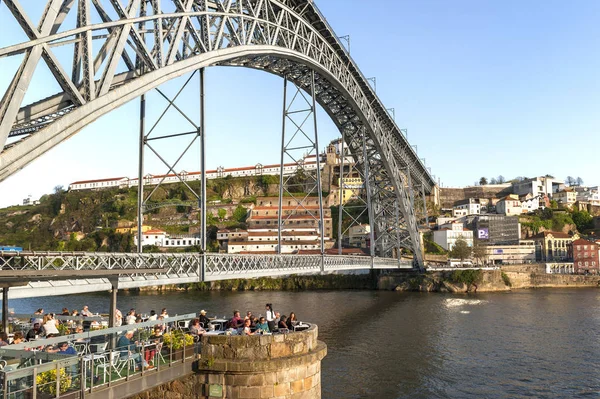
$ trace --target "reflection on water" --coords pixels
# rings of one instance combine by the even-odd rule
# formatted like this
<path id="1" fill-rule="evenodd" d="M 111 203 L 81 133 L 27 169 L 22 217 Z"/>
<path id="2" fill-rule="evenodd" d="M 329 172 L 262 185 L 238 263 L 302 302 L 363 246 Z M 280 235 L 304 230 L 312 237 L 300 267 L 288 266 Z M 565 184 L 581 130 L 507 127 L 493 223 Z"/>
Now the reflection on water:
<path id="1" fill-rule="evenodd" d="M 532 290 L 508 293 L 456 296 L 439 294 L 362 291 L 297 292 L 119 293 L 118 307 L 122 310 L 133 308 L 146 313 L 166 307 L 171 315 L 207 310 L 210 316 L 230 316 L 234 309 L 242 311 L 251 310 L 257 315 L 264 314 L 264 303 L 272 302 L 275 310 L 287 315 L 293 310 L 300 320 L 318 323 L 320 339 L 327 343 L 329 351 L 322 368 L 322 398 L 540 398 L 600 396 L 600 378 L 596 371 L 600 365 L 600 345 L 596 337 L 600 324 L 599 293 L 592 289 L 573 290 Z M 56 312 L 64 307 L 80 309 L 86 303 L 93 312 L 108 312 L 108 294 L 97 293 L 64 297 L 34 298 L 11 301 L 10 306 L 17 312 L 31 312 L 40 307 Z"/>

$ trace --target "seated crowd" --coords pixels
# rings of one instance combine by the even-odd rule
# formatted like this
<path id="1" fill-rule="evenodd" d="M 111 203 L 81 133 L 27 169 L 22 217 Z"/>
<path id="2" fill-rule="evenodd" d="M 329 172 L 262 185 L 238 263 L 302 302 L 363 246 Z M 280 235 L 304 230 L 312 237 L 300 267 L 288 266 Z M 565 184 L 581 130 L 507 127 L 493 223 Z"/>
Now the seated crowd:
<path id="1" fill-rule="evenodd" d="M 249 310 L 243 319 L 236 309 L 229 320 L 217 320 L 209 318 L 205 310 L 201 310 L 196 318 L 190 321 L 189 325 L 166 321 L 149 327 L 143 327 L 152 335 L 146 336 L 142 345 L 134 338 L 135 332 L 143 330 L 133 325 L 144 322 L 169 319 L 167 309 L 163 308 L 159 314 L 153 309 L 148 315 L 138 313 L 132 307 L 124 318 L 119 309 L 115 313 L 115 328 L 124 324 L 133 326 L 129 331 L 119 333 L 116 343 L 116 349 L 122 357 L 126 357 L 134 361 L 138 369 L 153 367 L 153 361 L 162 348 L 163 334 L 171 328 L 176 328 L 192 336 L 196 346 L 196 353 L 199 353 L 201 336 L 209 331 L 218 331 L 222 333 L 245 335 L 267 334 L 292 330 L 299 324 L 293 311 L 288 317 L 274 311 L 271 304 L 266 304 L 266 316 L 261 315 L 257 317 Z M 70 355 L 78 355 L 77 344 L 84 344 L 88 349 L 87 354 L 104 351 L 110 339 L 109 335 L 95 335 L 91 337 L 82 336 L 74 339 L 72 343 L 60 342 L 55 346 L 43 344 L 43 339 L 56 337 L 67 334 L 80 334 L 84 332 L 101 328 L 98 314 L 94 315 L 86 305 L 80 311 L 63 308 L 59 318 L 53 313 L 44 313 L 44 309 L 38 309 L 30 319 L 31 327 L 28 331 L 18 331 L 13 334 L 11 344 L 19 344 L 29 341 L 41 340 L 38 349 L 51 353 Z M 0 333 L 0 346 L 9 345 L 9 336 L 5 333 Z"/>

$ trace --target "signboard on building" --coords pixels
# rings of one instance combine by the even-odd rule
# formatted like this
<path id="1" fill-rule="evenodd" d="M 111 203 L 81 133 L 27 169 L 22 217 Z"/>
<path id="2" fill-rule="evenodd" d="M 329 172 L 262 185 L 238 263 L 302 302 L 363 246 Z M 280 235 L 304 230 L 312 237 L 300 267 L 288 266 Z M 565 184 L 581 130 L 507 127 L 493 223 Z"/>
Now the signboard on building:
<path id="1" fill-rule="evenodd" d="M 476 232 L 478 233 L 477 235 L 478 239 L 483 240 L 488 240 L 489 238 L 489 229 L 487 228 L 481 228 Z"/>
<path id="2" fill-rule="evenodd" d="M 502 255 L 503 253 L 503 249 L 494 249 L 493 252 L 493 254 L 498 255 Z"/>

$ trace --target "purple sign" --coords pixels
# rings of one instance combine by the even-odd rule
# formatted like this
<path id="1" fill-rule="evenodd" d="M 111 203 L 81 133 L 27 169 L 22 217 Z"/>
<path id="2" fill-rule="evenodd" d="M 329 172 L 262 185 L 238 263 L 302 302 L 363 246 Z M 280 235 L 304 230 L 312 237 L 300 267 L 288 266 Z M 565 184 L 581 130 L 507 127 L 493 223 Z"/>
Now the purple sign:
<path id="1" fill-rule="evenodd" d="M 478 239 L 482 240 L 486 240 L 489 239 L 489 232 L 488 228 L 482 228 L 478 229 Z"/>

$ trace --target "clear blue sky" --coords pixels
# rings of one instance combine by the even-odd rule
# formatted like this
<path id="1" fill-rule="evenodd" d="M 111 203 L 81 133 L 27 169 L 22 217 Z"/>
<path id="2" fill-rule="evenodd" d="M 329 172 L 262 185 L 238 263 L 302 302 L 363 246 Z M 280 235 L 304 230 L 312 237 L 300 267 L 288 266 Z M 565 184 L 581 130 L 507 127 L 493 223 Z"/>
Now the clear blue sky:
<path id="1" fill-rule="evenodd" d="M 365 75 L 377 77 L 377 92 L 386 106 L 395 108 L 397 125 L 408 130 L 408 138 L 445 186 L 463 186 L 471 184 L 482 176 L 491 177 L 501 174 L 507 178 L 552 174 L 558 177 L 581 176 L 589 186 L 600 183 L 597 173 L 600 163 L 596 154 L 600 144 L 600 2 L 595 0 L 567 2 L 554 0 L 540 1 L 423 0 L 418 2 L 398 0 L 362 1 L 354 0 L 319 0 L 317 4 L 338 35 L 351 35 L 351 54 Z M 207 73 L 208 168 L 241 166 L 279 162 L 282 79 L 261 72 L 234 68 L 208 68 Z M 29 194 L 35 197 L 76 180 L 136 175 L 138 102 L 134 101 L 104 117 L 0 185 L 0 206 L 16 203 Z M 5 5 L 0 5 L 0 26 L 4 27 L 0 47 L 25 38 L 11 21 Z M 52 94 L 57 88 L 43 69 L 33 78 L 36 89 L 31 98 Z M 319 117 L 321 145 L 340 134 L 322 111 Z M 0 59 L 0 89 L 3 93 L 18 63 Z M 195 79 L 180 103 L 189 110 L 197 110 L 197 83 Z M 162 133 L 187 131 L 187 126 L 173 115 L 159 128 Z M 151 121 L 165 103 L 152 93 L 149 97 Z M 147 173 L 161 173 L 166 170 L 148 155 Z M 198 161 L 189 157 L 176 169 L 197 170 Z M 165 86 L 165 91 L 176 92 L 176 82 Z M 32 7 L 42 1 L 26 4 Z"/>

